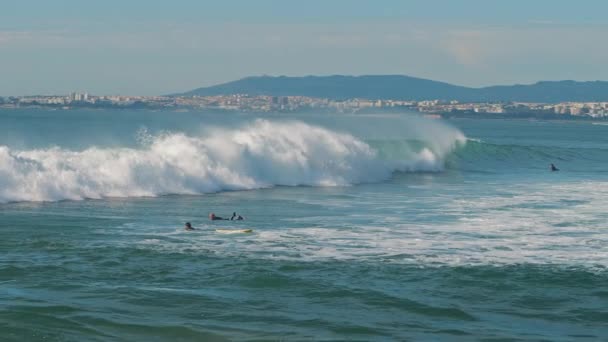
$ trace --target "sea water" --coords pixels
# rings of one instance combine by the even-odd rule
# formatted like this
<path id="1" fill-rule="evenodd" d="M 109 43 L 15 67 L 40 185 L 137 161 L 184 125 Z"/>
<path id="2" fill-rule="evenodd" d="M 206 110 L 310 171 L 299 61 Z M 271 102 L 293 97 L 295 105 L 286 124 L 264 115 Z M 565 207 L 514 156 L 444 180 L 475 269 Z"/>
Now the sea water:
<path id="1" fill-rule="evenodd" d="M 608 340 L 608 126 L 579 122 L 426 119 L 415 114 L 367 115 L 214 114 L 138 111 L 78 111 L 11 110 L 0 112 L 0 341 L 152 341 L 293 340 L 561 340 Z M 209 212 L 229 218 L 236 211 L 245 221 L 208 221 Z M 251 234 L 219 234 L 215 229 L 254 229 Z M 182 228 L 189 221 L 197 230 L 189 232 Z M 561 170 L 550 173 L 550 162 Z"/>

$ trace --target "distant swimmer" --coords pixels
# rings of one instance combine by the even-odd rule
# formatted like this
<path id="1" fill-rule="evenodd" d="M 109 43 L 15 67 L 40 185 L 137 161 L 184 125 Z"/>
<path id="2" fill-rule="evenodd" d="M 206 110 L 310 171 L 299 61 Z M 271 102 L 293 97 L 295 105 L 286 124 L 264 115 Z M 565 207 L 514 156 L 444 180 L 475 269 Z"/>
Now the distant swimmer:
<path id="1" fill-rule="evenodd" d="M 193 228 L 190 222 L 186 222 L 185 225 L 185 230 L 189 231 L 194 230 L 196 229 L 194 228 Z"/>
<path id="2" fill-rule="evenodd" d="M 224 218 L 217 216 L 213 213 L 210 213 L 209 216 L 210 220 L 214 221 L 217 220 L 225 220 Z"/>
<path id="3" fill-rule="evenodd" d="M 559 170 L 552 162 L 550 166 L 551 171 L 559 171 Z"/>
<path id="4" fill-rule="evenodd" d="M 232 217 L 231 216 L 230 220 L 243 220 L 243 217 L 241 215 L 237 215 L 236 212 L 233 212 Z"/>

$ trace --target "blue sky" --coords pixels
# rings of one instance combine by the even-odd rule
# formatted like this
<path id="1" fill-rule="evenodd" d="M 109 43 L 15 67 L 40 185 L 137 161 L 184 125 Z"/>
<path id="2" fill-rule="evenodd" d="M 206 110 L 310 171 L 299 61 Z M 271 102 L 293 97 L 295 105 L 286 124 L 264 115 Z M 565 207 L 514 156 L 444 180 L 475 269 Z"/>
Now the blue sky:
<path id="1" fill-rule="evenodd" d="M 252 75 L 404 74 L 471 86 L 499 84 L 530 83 L 540 80 L 608 80 L 608 44 L 604 43 L 608 32 L 608 1 L 592 0 L 569 1 L 553 0 L 410 0 L 234 0 L 212 1 L 198 0 L 148 1 L 130 0 L 79 1 L 71 0 L 7 0 L 0 4 L 0 95 L 43 94 L 61 94 L 76 90 L 99 94 L 119 94 L 149 95 L 170 93 L 228 81 Z"/>

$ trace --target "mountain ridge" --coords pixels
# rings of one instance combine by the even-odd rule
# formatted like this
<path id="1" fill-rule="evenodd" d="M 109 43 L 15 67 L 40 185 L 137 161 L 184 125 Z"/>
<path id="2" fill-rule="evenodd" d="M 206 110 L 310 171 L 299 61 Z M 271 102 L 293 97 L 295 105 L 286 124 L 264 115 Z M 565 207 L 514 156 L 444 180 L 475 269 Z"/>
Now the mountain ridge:
<path id="1" fill-rule="evenodd" d="M 421 78 L 403 75 L 370 75 L 354 76 L 342 75 L 320 76 L 251 76 L 229 82 L 208 87 L 198 88 L 187 92 L 174 94 L 170 96 L 205 96 L 246 94 L 256 96 L 262 95 L 275 96 L 306 96 L 342 100 L 352 98 L 364 98 L 376 100 L 411 100 L 415 101 L 439 99 L 446 100 L 456 100 L 464 102 L 543 102 L 547 103 L 564 102 L 608 102 L 608 81 L 575 81 L 571 80 L 551 81 L 541 81 L 531 84 L 499 85 L 474 88 Z"/>

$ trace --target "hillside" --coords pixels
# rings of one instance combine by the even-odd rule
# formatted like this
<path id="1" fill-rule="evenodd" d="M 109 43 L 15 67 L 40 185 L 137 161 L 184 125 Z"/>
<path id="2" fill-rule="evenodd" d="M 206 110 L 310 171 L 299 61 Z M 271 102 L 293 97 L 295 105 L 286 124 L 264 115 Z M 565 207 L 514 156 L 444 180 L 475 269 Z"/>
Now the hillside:
<path id="1" fill-rule="evenodd" d="M 473 102 L 493 101 L 552 102 L 577 101 L 581 102 L 600 101 L 608 101 L 608 82 L 600 81 L 587 82 L 565 81 L 544 81 L 529 85 L 494 86 L 479 88 L 465 87 L 431 80 L 399 75 L 337 76 L 276 77 L 270 76 L 261 76 L 249 77 L 215 86 L 200 88 L 173 96 L 205 96 L 239 94 L 279 96 L 302 96 L 328 98 L 338 100 L 352 98 L 418 100 L 440 99 Z"/>

